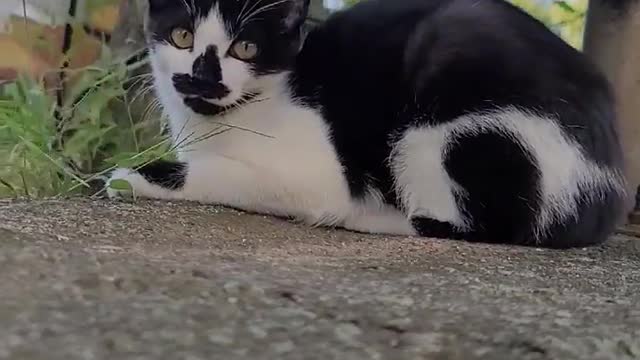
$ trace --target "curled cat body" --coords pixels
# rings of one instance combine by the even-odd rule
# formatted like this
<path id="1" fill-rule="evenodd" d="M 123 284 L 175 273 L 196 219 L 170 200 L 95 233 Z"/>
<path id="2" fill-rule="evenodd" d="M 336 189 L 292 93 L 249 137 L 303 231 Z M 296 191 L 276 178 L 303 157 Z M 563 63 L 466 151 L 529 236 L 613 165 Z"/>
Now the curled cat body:
<path id="1" fill-rule="evenodd" d="M 605 77 L 579 52 L 568 45 L 539 22 L 504 0 L 366 0 L 334 15 L 304 36 L 302 28 L 310 0 L 150 0 L 148 37 L 155 89 L 168 119 L 172 139 L 178 150 L 178 162 L 158 161 L 136 170 L 117 169 L 110 178 L 127 180 L 138 197 L 215 203 L 253 212 L 295 218 L 315 226 L 333 226 L 360 232 L 441 238 L 559 248 L 599 244 L 611 235 L 624 209 L 625 198 L 622 155 L 615 123 L 614 100 Z M 122 196 L 118 191 L 109 190 L 111 196 Z"/>

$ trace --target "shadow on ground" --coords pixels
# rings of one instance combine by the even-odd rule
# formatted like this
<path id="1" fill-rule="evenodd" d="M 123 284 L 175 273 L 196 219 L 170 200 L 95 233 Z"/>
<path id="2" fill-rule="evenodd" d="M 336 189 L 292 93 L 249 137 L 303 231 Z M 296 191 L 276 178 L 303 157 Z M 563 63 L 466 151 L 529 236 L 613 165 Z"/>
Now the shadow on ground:
<path id="1" fill-rule="evenodd" d="M 150 202 L 131 204 L 80 200 L 68 202 L 0 202 L 0 359 L 318 359 L 640 359 L 640 241 L 618 236 L 603 247 L 566 251 L 476 245 L 447 241 L 372 236 L 298 226 L 278 219 L 244 214 L 203 205 Z"/>

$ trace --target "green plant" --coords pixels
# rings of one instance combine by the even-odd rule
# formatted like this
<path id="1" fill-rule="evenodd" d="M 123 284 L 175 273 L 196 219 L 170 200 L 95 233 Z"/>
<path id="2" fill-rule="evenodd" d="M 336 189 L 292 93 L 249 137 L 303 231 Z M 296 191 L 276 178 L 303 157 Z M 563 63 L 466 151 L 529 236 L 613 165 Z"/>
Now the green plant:
<path id="1" fill-rule="evenodd" d="M 13 196 L 44 197 L 94 193 L 95 189 L 92 185 L 102 179 L 112 169 L 119 166 L 134 167 L 154 159 L 171 156 L 170 142 L 162 134 L 160 124 L 154 110 L 155 102 L 133 115 L 132 106 L 135 100 L 128 97 L 127 84 L 131 84 L 128 74 L 143 63 L 127 65 L 109 58 L 109 52 L 105 51 L 102 60 L 93 66 L 68 73 L 74 79 L 67 91 L 67 99 L 61 108 L 57 108 L 52 94 L 46 91 L 41 83 L 25 77 L 3 87 L 0 98 L 0 197 Z M 133 82 L 147 81 L 146 74 L 137 79 Z"/>

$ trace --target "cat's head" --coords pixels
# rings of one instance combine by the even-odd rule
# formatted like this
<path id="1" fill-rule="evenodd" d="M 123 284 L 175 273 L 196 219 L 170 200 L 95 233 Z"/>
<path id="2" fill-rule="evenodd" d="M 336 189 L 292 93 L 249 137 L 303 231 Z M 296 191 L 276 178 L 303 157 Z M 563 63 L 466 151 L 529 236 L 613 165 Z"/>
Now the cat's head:
<path id="1" fill-rule="evenodd" d="M 149 0 L 149 12 L 147 32 L 156 85 L 162 87 L 161 91 L 178 100 L 193 111 L 202 115 L 217 115 L 240 104 L 245 103 L 258 96 L 270 82 L 274 75 L 290 69 L 300 48 L 302 27 L 307 14 L 310 0 Z"/>

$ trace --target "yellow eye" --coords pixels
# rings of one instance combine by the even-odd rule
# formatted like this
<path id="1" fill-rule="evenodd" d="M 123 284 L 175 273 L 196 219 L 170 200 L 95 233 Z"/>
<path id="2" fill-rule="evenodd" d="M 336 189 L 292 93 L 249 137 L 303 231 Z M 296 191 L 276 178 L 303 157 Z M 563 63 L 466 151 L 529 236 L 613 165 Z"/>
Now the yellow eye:
<path id="1" fill-rule="evenodd" d="M 185 49 L 192 48 L 194 43 L 194 36 L 192 32 L 186 29 L 182 28 L 174 28 L 171 33 L 171 40 L 175 47 L 181 49 Z"/>
<path id="2" fill-rule="evenodd" d="M 258 54 L 258 48 L 257 44 L 247 41 L 239 41 L 232 46 L 230 50 L 230 55 L 240 60 L 245 61 L 251 60 L 255 58 Z"/>

